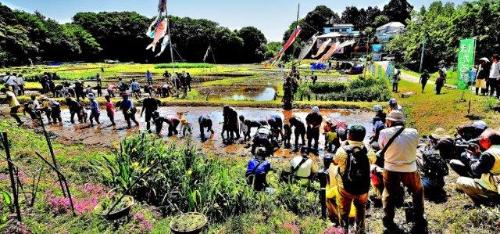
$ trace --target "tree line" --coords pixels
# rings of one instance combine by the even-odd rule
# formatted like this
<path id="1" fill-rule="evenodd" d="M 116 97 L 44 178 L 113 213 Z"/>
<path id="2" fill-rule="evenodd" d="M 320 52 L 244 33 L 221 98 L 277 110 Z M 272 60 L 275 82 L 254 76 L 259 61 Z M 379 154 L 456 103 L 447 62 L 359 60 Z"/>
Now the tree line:
<path id="1" fill-rule="evenodd" d="M 365 36 L 374 37 L 375 28 L 392 21 L 401 22 L 407 26 L 406 32 L 390 41 L 387 47 L 387 52 L 395 55 L 397 62 L 411 69 L 417 69 L 419 65 L 422 47 L 425 41 L 424 60 L 424 68 L 432 70 L 444 62 L 447 66 L 457 62 L 457 52 L 460 39 L 472 37 L 477 39 L 476 58 L 489 57 L 494 53 L 500 53 L 500 34 L 498 30 L 500 25 L 500 0 L 477 0 L 456 5 L 452 3 L 444 3 L 437 1 L 428 6 L 417 10 L 405 0 L 391 0 L 381 10 L 376 7 L 358 8 L 350 5 L 339 15 L 326 6 L 318 6 L 298 22 L 302 29 L 300 36 L 287 53 L 290 58 L 292 54 L 296 57 L 304 43 L 316 33 L 323 31 L 323 27 L 327 24 L 350 23 Z M 284 35 L 283 40 L 286 41 L 298 24 L 294 21 Z"/>
<path id="2" fill-rule="evenodd" d="M 84 61 L 93 62 L 107 59 L 123 61 L 146 62 L 163 62 L 170 61 L 170 51 L 165 52 L 160 58 L 155 58 L 155 54 L 144 49 L 153 40 L 146 36 L 145 32 L 153 19 L 141 15 L 135 12 L 103 12 L 97 13 L 85 12 L 76 14 L 71 23 L 61 24 L 36 12 L 32 14 L 23 11 L 13 10 L 6 6 L 0 4 L 0 65 L 4 66 L 21 65 L 51 61 L 63 62 L 68 61 Z M 213 53 L 213 57 L 217 63 L 250 63 L 263 61 L 266 52 L 267 41 L 263 33 L 255 27 L 246 27 L 234 31 L 222 26 L 215 22 L 203 19 L 193 19 L 186 17 L 171 16 L 170 20 L 175 61 L 183 60 L 193 62 L 201 61 L 208 47 L 211 46 Z"/>

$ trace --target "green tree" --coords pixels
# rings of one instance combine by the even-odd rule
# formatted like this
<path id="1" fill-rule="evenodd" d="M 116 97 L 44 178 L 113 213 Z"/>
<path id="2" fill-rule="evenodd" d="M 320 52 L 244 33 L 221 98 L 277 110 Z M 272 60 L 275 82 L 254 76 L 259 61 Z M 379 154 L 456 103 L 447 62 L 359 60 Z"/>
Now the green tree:
<path id="1" fill-rule="evenodd" d="M 242 50 L 242 62 L 249 62 L 253 63 L 262 61 L 264 59 L 265 55 L 267 41 L 264 35 L 261 31 L 254 27 L 244 27 L 238 31 L 238 36 L 243 40 L 244 44 Z"/>
<path id="2" fill-rule="evenodd" d="M 411 18 L 411 13 L 414 7 L 405 0 L 391 0 L 388 4 L 384 6 L 383 14 L 389 17 L 390 21 L 394 21 L 399 22 L 406 24 L 406 21 Z"/>

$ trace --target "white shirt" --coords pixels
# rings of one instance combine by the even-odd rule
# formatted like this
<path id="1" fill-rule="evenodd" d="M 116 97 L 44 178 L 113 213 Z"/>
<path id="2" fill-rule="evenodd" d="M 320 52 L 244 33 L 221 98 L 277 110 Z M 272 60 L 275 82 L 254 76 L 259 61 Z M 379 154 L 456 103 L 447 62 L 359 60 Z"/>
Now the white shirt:
<path id="1" fill-rule="evenodd" d="M 311 173 L 315 172 L 315 169 L 313 160 L 309 159 L 307 159 L 307 161 L 303 163 L 300 167 L 296 172 L 295 175 L 298 177 L 306 178 L 310 176 L 312 174 Z M 297 156 L 292 159 L 291 164 L 292 168 L 296 168 L 301 162 L 303 158 L 302 156 Z"/>
<path id="2" fill-rule="evenodd" d="M 418 141 L 419 143 L 419 135 L 417 129 L 406 128 L 394 141 L 389 147 L 386 152 L 384 158 L 384 169 L 389 171 L 398 172 L 415 172 L 417 169 L 416 160 Z M 398 126 L 385 129 L 380 132 L 379 143 L 380 148 L 383 149 L 388 142 L 401 127 Z"/>
<path id="3" fill-rule="evenodd" d="M 5 79 L 4 77 L 4 82 L 10 86 L 14 86 L 14 87 L 18 86 L 17 79 L 16 77 L 11 75 L 12 76 L 8 76 L 7 78 L 7 75 Z"/>
<path id="4" fill-rule="evenodd" d="M 490 72 L 489 78 L 494 79 L 499 79 L 500 77 L 500 65 L 497 61 L 496 63 L 492 63 L 491 67 Z"/>
<path id="5" fill-rule="evenodd" d="M 24 78 L 22 77 L 18 77 L 17 80 L 18 85 L 24 85 L 25 81 L 24 83 Z"/>

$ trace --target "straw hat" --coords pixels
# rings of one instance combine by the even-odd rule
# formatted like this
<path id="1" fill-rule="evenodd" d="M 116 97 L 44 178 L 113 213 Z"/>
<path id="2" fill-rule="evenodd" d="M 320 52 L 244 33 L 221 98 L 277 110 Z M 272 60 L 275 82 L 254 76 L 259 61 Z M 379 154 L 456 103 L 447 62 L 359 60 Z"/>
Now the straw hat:
<path id="1" fill-rule="evenodd" d="M 405 122 L 405 117 L 403 112 L 399 111 L 391 111 L 387 117 L 386 118 L 386 119 L 394 122 L 403 123 Z"/>

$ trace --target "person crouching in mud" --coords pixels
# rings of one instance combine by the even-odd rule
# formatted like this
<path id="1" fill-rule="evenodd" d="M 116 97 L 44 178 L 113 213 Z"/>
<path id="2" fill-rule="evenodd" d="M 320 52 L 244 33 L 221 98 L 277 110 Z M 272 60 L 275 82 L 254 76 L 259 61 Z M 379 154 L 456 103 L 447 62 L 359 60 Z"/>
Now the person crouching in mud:
<path id="1" fill-rule="evenodd" d="M 275 147 L 277 144 L 273 137 L 271 130 L 269 126 L 262 126 L 257 130 L 257 134 L 254 136 L 251 153 L 255 155 L 256 153 L 256 149 L 259 147 L 264 147 L 266 150 L 266 154 L 270 156 L 274 155 Z"/>
<path id="2" fill-rule="evenodd" d="M 305 138 L 306 130 L 305 124 L 303 122 L 299 117 L 295 116 L 294 116 L 289 120 L 290 124 L 290 133 L 292 129 L 293 129 L 295 140 L 295 145 L 294 152 L 298 152 L 300 148 L 301 145 L 299 145 L 299 139 L 301 139 L 301 144 L 304 145 L 306 144 Z"/>
<path id="3" fill-rule="evenodd" d="M 225 142 L 230 144 L 230 143 L 234 142 L 235 138 L 234 138 L 236 133 L 236 139 L 239 139 L 240 137 L 238 126 L 238 115 L 236 111 L 231 107 L 227 106 L 225 106 L 223 110 L 223 116 L 224 120 L 223 125 L 222 137 Z M 224 138 L 224 133 L 226 133 L 226 138 Z"/>
<path id="4" fill-rule="evenodd" d="M 282 141 L 284 137 L 283 132 L 283 121 L 281 117 L 277 115 L 272 115 L 267 121 L 270 127 L 274 138 L 277 140 L 279 140 L 280 136 Z"/>
<path id="5" fill-rule="evenodd" d="M 167 123 L 168 125 L 168 137 L 174 136 L 178 135 L 178 131 L 177 128 L 180 124 L 180 120 L 176 117 L 172 116 L 173 117 L 167 117 L 167 118 L 160 116 L 159 112 L 155 111 L 154 113 L 153 111 L 153 120 L 155 124 L 156 130 L 157 135 L 160 135 L 163 127 L 163 123 Z"/>
<path id="6" fill-rule="evenodd" d="M 66 99 L 66 105 L 68 106 L 70 113 L 70 120 L 73 125 L 75 123 L 74 118 L 74 117 L 76 114 L 79 122 L 80 123 L 86 123 L 87 121 L 87 113 L 84 112 L 83 107 L 80 102 L 76 101 L 74 98 L 68 97 Z"/>
<path id="7" fill-rule="evenodd" d="M 212 128 L 213 123 L 209 116 L 207 115 L 202 115 L 204 116 L 200 116 L 198 120 L 200 131 L 200 133 L 201 141 L 204 142 L 207 140 L 205 136 L 205 128 L 207 132 L 210 132 L 210 136 L 211 138 L 214 134 L 214 130 Z"/>
<path id="8" fill-rule="evenodd" d="M 251 139 L 251 135 L 250 135 L 253 128 L 255 128 L 257 129 L 264 125 L 268 125 L 267 121 L 261 120 L 260 121 L 247 119 L 242 115 L 239 116 L 240 124 L 240 131 L 242 132 L 243 136 L 243 140 L 246 141 Z"/>

